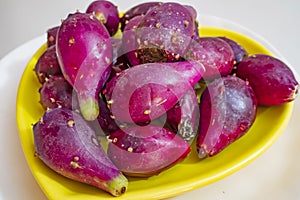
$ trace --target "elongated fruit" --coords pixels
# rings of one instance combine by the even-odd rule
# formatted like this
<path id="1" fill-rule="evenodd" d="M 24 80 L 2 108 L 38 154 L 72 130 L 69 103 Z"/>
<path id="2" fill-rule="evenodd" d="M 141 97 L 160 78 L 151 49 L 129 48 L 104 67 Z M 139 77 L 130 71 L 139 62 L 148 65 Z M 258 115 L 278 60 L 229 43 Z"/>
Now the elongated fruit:
<path id="1" fill-rule="evenodd" d="M 237 66 L 236 75 L 241 78 L 248 81 L 255 93 L 257 97 L 259 105 L 267 106 L 271 106 L 278 105 L 293 101 L 296 97 L 298 93 L 299 84 L 296 79 L 292 71 L 285 63 L 278 59 L 274 57 L 268 55 L 258 54 L 259 55 L 254 55 L 245 59 Z"/>
<path id="2" fill-rule="evenodd" d="M 139 177 L 155 175 L 184 159 L 190 153 L 190 145 L 178 135 L 162 127 L 150 125 L 146 126 L 133 126 L 118 130 L 109 136 L 110 141 L 108 148 L 108 155 L 120 170 L 127 175 L 134 176 L 139 176 Z"/>
<path id="3" fill-rule="evenodd" d="M 76 12 L 78 13 L 71 14 L 63 21 L 59 29 L 57 37 L 57 53 L 59 62 L 64 76 L 77 92 L 80 110 L 85 119 L 91 121 L 97 118 L 99 114 L 98 97 L 100 91 L 107 80 L 111 71 L 112 53 L 112 46 L 109 33 L 105 27 L 94 15 Z"/>
<path id="4" fill-rule="evenodd" d="M 118 196 L 122 194 L 126 191 L 128 183 L 127 179 L 122 174 L 119 170 L 109 159 L 103 150 L 93 130 L 88 126 L 86 121 L 76 112 L 63 108 L 55 108 L 45 112 L 43 116 L 33 127 L 34 139 L 34 143 L 38 157 L 48 166 L 53 170 L 67 178 L 95 186 L 103 190 L 108 192 L 114 196 Z"/>
<path id="5" fill-rule="evenodd" d="M 105 93 L 106 98 L 112 113 L 117 120 L 125 122 L 143 123 L 147 123 L 160 116 L 173 107 L 186 92 L 187 90 L 192 88 L 195 83 L 200 80 L 204 72 L 203 66 L 197 62 L 192 62 L 184 61 L 186 62 L 166 63 L 152 63 L 142 64 L 122 71 L 119 76 L 116 77 L 107 83 Z"/>
<path id="6" fill-rule="evenodd" d="M 217 79 L 210 84 L 203 93 L 200 104 L 200 114 L 199 133 L 197 141 L 197 148 L 198 154 L 200 159 L 216 155 L 247 132 L 254 122 L 257 110 L 257 101 L 253 91 L 248 82 L 234 76 L 229 76 L 223 77 Z"/>

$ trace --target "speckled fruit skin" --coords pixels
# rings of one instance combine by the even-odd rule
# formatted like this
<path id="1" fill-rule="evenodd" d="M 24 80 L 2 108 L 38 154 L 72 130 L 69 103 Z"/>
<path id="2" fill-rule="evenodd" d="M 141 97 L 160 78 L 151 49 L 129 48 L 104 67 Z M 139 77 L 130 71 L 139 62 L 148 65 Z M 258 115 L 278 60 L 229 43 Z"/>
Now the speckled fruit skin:
<path id="1" fill-rule="evenodd" d="M 63 108 L 54 108 L 45 112 L 43 116 L 33 127 L 35 150 L 36 148 L 36 154 L 45 164 L 58 173 L 73 180 L 92 185 L 110 193 L 114 196 L 118 196 L 122 194 L 126 191 L 128 183 L 127 179 L 122 174 L 119 170 L 109 159 L 100 145 L 100 142 L 98 141 L 94 131 L 90 128 L 79 113 Z"/>
<path id="2" fill-rule="evenodd" d="M 48 29 L 47 32 L 47 46 L 48 48 L 56 44 L 56 39 L 57 33 L 59 29 L 59 26 L 55 26 L 53 27 Z"/>
<path id="3" fill-rule="evenodd" d="M 116 5 L 110 1 L 102 0 L 95 0 L 89 4 L 86 10 L 86 13 L 93 13 L 97 18 L 100 22 L 104 24 L 111 36 L 115 35 L 118 29 L 119 25 L 119 21 L 120 21 L 119 17 L 119 13 L 118 9 Z"/>
<path id="4" fill-rule="evenodd" d="M 108 78 L 111 71 L 111 65 L 113 58 L 113 49 L 109 33 L 105 27 L 94 15 L 90 14 L 76 12 L 73 14 L 69 14 L 67 18 L 62 23 L 58 31 L 56 47 L 57 47 L 57 54 L 58 60 L 65 78 L 73 87 L 77 93 L 79 102 L 80 110 L 85 119 L 91 121 L 96 119 L 99 114 L 98 99 L 98 95 Z"/>
<path id="5" fill-rule="evenodd" d="M 221 39 L 225 41 L 229 44 L 232 49 L 234 53 L 235 61 L 235 65 L 239 64 L 242 60 L 248 56 L 248 52 L 245 49 L 245 48 L 235 41 L 227 37 L 218 37 Z"/>
<path id="6" fill-rule="evenodd" d="M 192 88 L 195 83 L 200 80 L 203 74 L 204 70 L 203 66 L 199 63 L 195 62 L 186 62 L 168 63 L 150 63 L 138 65 L 125 70 L 120 73 L 119 76 L 115 77 L 106 84 L 104 93 L 112 113 L 116 119 L 122 122 L 137 123 L 148 123 L 160 116 L 173 107 L 186 92 L 187 90 Z"/>
<path id="7" fill-rule="evenodd" d="M 158 174 L 162 171 L 174 165 L 185 158 L 190 153 L 190 145 L 178 135 L 164 128 L 151 125 L 146 126 L 137 126 L 127 127 L 115 132 L 109 136 L 108 155 L 114 164 L 125 174 L 130 176 L 145 177 Z"/>
<path id="8" fill-rule="evenodd" d="M 257 100 L 253 91 L 248 82 L 234 76 L 227 76 L 216 79 L 208 86 L 201 97 L 200 106 L 200 115 L 199 132 L 197 140 L 197 149 L 199 158 L 202 159 L 208 157 L 214 156 L 220 152 L 229 145 L 245 134 L 253 124 L 256 117 L 257 107 Z"/>
<path id="9" fill-rule="evenodd" d="M 75 110 L 79 109 L 76 93 L 74 92 L 72 87 L 65 79 L 62 75 L 60 76 L 53 76 L 48 79 L 42 86 L 39 91 L 40 95 L 40 102 L 42 106 L 46 109 L 53 108 L 62 107 Z"/>
<path id="10" fill-rule="evenodd" d="M 216 37 L 201 37 L 193 40 L 184 58 L 188 60 L 192 60 L 200 62 L 204 65 L 206 71 L 203 77 L 203 80 L 208 82 L 212 81 L 216 78 L 218 78 L 222 76 L 226 76 L 230 74 L 234 66 L 234 59 L 235 61 L 234 53 L 232 49 L 228 43 L 221 39 Z"/>
<path id="11" fill-rule="evenodd" d="M 146 14 L 148 10 L 158 5 L 163 4 L 160 2 L 144 2 L 146 3 L 141 3 L 136 5 L 125 12 L 123 16 L 120 18 L 120 22 L 121 26 L 120 27 L 121 31 L 124 31 L 124 29 L 128 22 L 133 18 L 137 16 L 142 16 Z"/>
<path id="12" fill-rule="evenodd" d="M 43 84 L 46 80 L 47 78 L 48 80 L 51 76 L 62 75 L 62 73 L 57 57 L 56 53 L 56 49 L 55 45 L 51 45 L 53 46 L 48 47 L 45 51 L 39 58 L 35 66 L 34 70 L 38 78 L 39 82 Z"/>
<path id="13" fill-rule="evenodd" d="M 172 2 L 163 3 L 152 8 L 145 14 L 136 31 L 136 38 L 138 45 L 138 54 L 141 63 L 158 62 L 169 62 L 176 61 L 180 60 L 185 53 L 188 48 L 190 44 L 196 28 L 194 19 L 192 13 L 185 6 L 178 3 Z"/>
<path id="14" fill-rule="evenodd" d="M 268 55 L 258 54 L 247 58 L 242 61 L 238 66 L 236 71 L 236 75 L 241 78 L 248 81 L 253 89 L 258 100 L 258 104 L 264 106 L 271 106 L 278 105 L 293 101 L 297 97 L 299 83 L 297 81 L 292 71 L 285 63 L 278 59 Z"/>
<path id="15" fill-rule="evenodd" d="M 199 112 L 199 108 L 198 104 L 197 97 L 194 90 L 190 89 L 192 90 L 188 90 L 185 94 L 174 107 L 167 112 L 167 117 L 166 122 L 168 127 L 170 127 L 172 131 L 176 132 L 179 135 L 185 140 L 189 142 L 192 142 L 196 135 L 197 135 L 199 122 L 200 113 Z"/>

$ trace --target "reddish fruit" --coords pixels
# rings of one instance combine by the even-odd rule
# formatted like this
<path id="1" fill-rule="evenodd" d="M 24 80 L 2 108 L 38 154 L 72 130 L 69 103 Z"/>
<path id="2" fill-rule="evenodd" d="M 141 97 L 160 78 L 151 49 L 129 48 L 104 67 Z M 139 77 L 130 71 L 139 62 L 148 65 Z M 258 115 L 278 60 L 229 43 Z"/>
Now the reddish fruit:
<path id="1" fill-rule="evenodd" d="M 151 63 L 139 65 L 136 66 L 123 71 L 116 77 L 107 83 L 105 93 L 104 91 L 108 104 L 110 104 L 111 111 L 117 120 L 124 122 L 144 123 L 148 123 L 160 116 L 173 107 L 186 92 L 187 90 L 192 88 L 195 83 L 200 80 L 204 71 L 203 67 L 200 63 L 194 62 L 188 62 L 187 61 L 180 63 Z"/>
<path id="2" fill-rule="evenodd" d="M 197 141 L 197 149 L 199 158 L 203 158 L 213 156 L 217 154 L 248 131 L 254 122 L 257 110 L 257 101 L 254 93 L 248 82 L 234 76 L 227 76 L 215 80 L 206 88 L 201 97 L 200 106 L 200 116 L 199 133 Z"/>
<path id="3" fill-rule="evenodd" d="M 192 43 L 188 51 L 185 56 L 185 59 L 190 60 L 201 62 L 205 66 L 206 71 L 203 77 L 204 81 L 210 81 L 221 76 L 225 76 L 230 74 L 234 66 L 234 54 L 232 49 L 228 43 L 221 39 L 216 37 L 203 37 L 199 38 L 196 38 Z"/>
<path id="4" fill-rule="evenodd" d="M 111 36 L 115 35 L 118 29 L 119 23 L 119 14 L 118 9 L 116 5 L 109 1 L 103 0 L 98 0 L 91 2 L 88 6 L 86 13 L 93 13 L 101 23 L 103 23 L 107 29 L 110 35 Z"/>
<path id="5" fill-rule="evenodd" d="M 69 15 L 61 24 L 57 37 L 57 52 L 58 58 L 63 74 L 66 79 L 73 87 L 77 93 L 79 102 L 80 110 L 85 119 L 91 121 L 96 119 L 99 114 L 98 100 L 98 96 L 101 90 L 108 78 L 111 71 L 112 54 L 113 48 L 111 42 L 110 36 L 105 26 L 96 19 L 94 15 L 76 12 L 78 13 Z"/>
<path id="6" fill-rule="evenodd" d="M 109 157 L 116 166 L 125 174 L 131 176 L 145 177 L 158 174 L 162 171 L 174 165 L 185 158 L 186 158 L 190 151 L 190 145 L 179 136 L 171 132 L 164 128 L 151 125 L 146 126 L 133 126 L 124 128 L 115 132 L 109 136 L 110 143 L 109 143 L 107 152 Z"/>
<path id="7" fill-rule="evenodd" d="M 114 196 L 118 196 L 122 194 L 126 191 L 128 183 L 127 179 L 122 174 L 118 168 L 113 164 L 105 153 L 100 144 L 95 133 L 88 125 L 81 115 L 76 112 L 63 108 L 56 108 L 46 111 L 41 119 L 33 125 L 34 141 L 37 156 L 50 168 L 60 174 L 68 178 L 91 185 L 95 186 L 103 190 L 108 192 Z"/>
<path id="8" fill-rule="evenodd" d="M 36 64 L 34 69 L 40 83 L 44 84 L 43 83 L 52 76 L 62 75 L 62 72 L 59 65 L 56 53 L 56 49 L 55 45 L 52 45 L 52 46 L 46 49 L 44 53 L 40 56 Z"/>
<path id="9" fill-rule="evenodd" d="M 60 108 L 66 108 L 76 110 L 79 108 L 78 105 L 77 96 L 71 85 L 67 82 L 63 76 L 54 76 L 47 79 L 47 80 L 42 86 L 39 91 L 40 95 L 40 102 L 42 106 L 46 109 L 59 107 Z"/>
<path id="10" fill-rule="evenodd" d="M 291 69 L 284 63 L 280 60 L 271 56 L 267 55 L 254 55 L 243 60 L 237 67 L 236 75 L 241 78 L 248 81 L 253 89 L 258 100 L 259 105 L 268 106 L 278 105 L 286 103 L 295 100 L 298 92 L 299 84 L 296 79 Z"/>

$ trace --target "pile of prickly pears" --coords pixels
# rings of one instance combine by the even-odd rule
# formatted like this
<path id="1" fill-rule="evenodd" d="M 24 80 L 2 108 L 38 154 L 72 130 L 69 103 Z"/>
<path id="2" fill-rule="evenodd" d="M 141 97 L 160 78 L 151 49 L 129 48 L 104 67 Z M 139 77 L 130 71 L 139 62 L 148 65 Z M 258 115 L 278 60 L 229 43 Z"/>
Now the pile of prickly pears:
<path id="1" fill-rule="evenodd" d="M 145 177 L 158 174 L 186 158 L 190 153 L 193 144 L 197 149 L 199 160 L 216 155 L 229 145 L 248 132 L 255 120 L 258 106 L 274 106 L 293 101 L 297 96 L 298 84 L 291 69 L 280 60 L 269 55 L 249 55 L 245 48 L 233 40 L 223 36 L 215 37 L 202 37 L 198 31 L 197 11 L 191 6 L 173 2 L 151 2 L 138 4 L 127 10 L 120 18 L 117 6 L 108 1 L 98 0 L 89 4 L 85 12 L 70 13 L 58 26 L 47 30 L 47 49 L 39 58 L 35 68 L 36 75 L 42 86 L 39 91 L 41 104 L 45 109 L 44 115 L 33 126 L 36 155 L 49 167 L 62 175 L 74 180 L 95 186 L 115 196 L 119 196 L 127 190 L 128 184 L 127 176 Z M 100 139 L 107 139 L 108 145 L 107 150 L 101 146 Z M 201 92 L 197 91 L 201 84 Z M 120 33 L 116 34 L 120 26 Z M 192 143 L 195 137 L 197 142 Z"/>

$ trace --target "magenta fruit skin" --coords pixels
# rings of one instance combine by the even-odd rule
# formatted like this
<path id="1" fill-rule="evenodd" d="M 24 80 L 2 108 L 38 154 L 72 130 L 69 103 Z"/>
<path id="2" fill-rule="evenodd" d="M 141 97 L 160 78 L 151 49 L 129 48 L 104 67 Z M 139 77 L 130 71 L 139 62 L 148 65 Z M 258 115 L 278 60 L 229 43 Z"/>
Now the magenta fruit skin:
<path id="1" fill-rule="evenodd" d="M 109 33 L 103 24 L 98 21 L 92 14 L 80 13 L 78 12 L 73 14 L 69 14 L 67 18 L 61 24 L 57 37 L 57 55 L 63 74 L 66 79 L 73 87 L 77 93 L 81 113 L 83 114 L 84 118 L 91 121 L 97 118 L 99 114 L 98 97 L 100 91 L 109 77 L 112 68 L 111 64 L 113 60 L 113 49 Z"/>
<path id="2" fill-rule="evenodd" d="M 208 82 L 212 81 L 216 78 L 229 75 L 232 71 L 234 66 L 235 56 L 234 58 L 234 53 L 232 49 L 228 43 L 221 39 L 216 37 L 200 37 L 193 40 L 184 58 L 187 60 L 197 61 L 203 64 L 206 70 L 206 71 L 203 77 L 203 80 Z"/>
<path id="3" fill-rule="evenodd" d="M 172 62 L 180 60 L 187 50 L 192 40 L 192 38 L 195 33 L 195 22 L 193 18 L 193 14 L 185 6 L 178 3 L 172 2 L 163 3 L 150 9 L 143 17 L 136 31 L 136 38 L 138 45 L 138 51 L 140 63 L 159 62 Z"/>
<path id="4" fill-rule="evenodd" d="M 110 107 L 112 113 L 116 119 L 122 122 L 137 123 L 145 123 L 150 122 L 160 116 L 173 107 L 186 92 L 187 90 L 192 88 L 195 83 L 200 80 L 204 72 L 204 68 L 200 63 L 184 61 L 182 64 L 180 62 L 174 63 L 150 63 L 138 65 L 123 71 L 117 76 L 110 80 L 107 84 L 104 93 L 108 103 L 111 104 Z"/>
<path id="5" fill-rule="evenodd" d="M 178 135 L 162 127 L 151 125 L 146 126 L 134 126 L 121 129 L 111 134 L 109 137 L 110 142 L 108 146 L 108 155 L 114 164 L 125 174 L 131 176 L 144 177 L 156 175 L 187 157 L 191 150 L 189 144 Z"/>
<path id="6" fill-rule="evenodd" d="M 245 48 L 235 41 L 227 37 L 218 37 L 221 39 L 227 42 L 231 47 L 234 53 L 235 59 L 235 65 L 239 64 L 244 58 L 248 57 L 248 53 L 245 49 Z"/>
<path id="7" fill-rule="evenodd" d="M 141 16 L 145 15 L 148 11 L 149 10 L 154 7 L 163 3 L 159 2 L 147 2 L 145 3 L 141 3 L 133 7 L 126 11 L 122 17 L 120 19 L 120 24 L 121 24 L 120 28 L 123 33 L 125 27 L 129 21 L 133 18 L 137 16 Z"/>
<path id="8" fill-rule="evenodd" d="M 59 26 L 54 26 L 56 27 L 49 28 L 47 31 L 47 46 L 48 48 L 56 44 L 56 39 L 57 33 L 59 29 Z"/>
<path id="9" fill-rule="evenodd" d="M 42 86 L 39 91 L 40 95 L 40 102 L 44 109 L 57 108 L 62 108 L 60 107 L 76 110 L 80 109 L 79 108 L 79 107 L 76 94 L 72 87 L 65 79 L 62 75 L 60 76 L 53 76 L 48 79 L 47 80 Z"/>
<path id="10" fill-rule="evenodd" d="M 34 143 L 36 151 L 36 155 L 49 167 L 58 173 L 68 178 L 81 182 L 95 186 L 108 192 L 112 191 L 108 183 L 119 177 L 121 173 L 117 167 L 112 163 L 102 148 L 97 138 L 95 133 L 88 125 L 81 115 L 75 112 L 65 108 L 56 108 L 46 111 L 40 120 L 34 124 L 33 128 L 34 138 Z M 114 195 L 124 192 L 127 189 L 121 188 L 117 188 L 118 192 L 112 194 Z"/>
<path id="11" fill-rule="evenodd" d="M 103 23 L 107 29 L 110 35 L 110 36 L 114 36 L 118 30 L 120 18 L 119 20 L 119 12 L 117 6 L 113 3 L 109 1 L 103 0 L 97 0 L 92 2 L 91 2 L 86 10 L 86 13 L 93 13 L 101 23 Z"/>
<path id="12" fill-rule="evenodd" d="M 299 84 L 294 75 L 292 71 L 285 63 L 278 59 L 272 56 L 262 54 L 258 54 L 249 57 L 245 59 L 237 66 L 236 75 L 241 78 L 248 81 L 253 89 L 258 100 L 258 104 L 264 106 L 269 106 L 280 105 L 289 102 L 293 101 L 297 97 Z"/>
<path id="13" fill-rule="evenodd" d="M 197 99 L 197 97 L 194 90 L 190 89 L 192 90 L 188 90 L 185 94 L 174 107 L 167 112 L 167 120 L 166 118 L 167 127 L 170 127 L 171 130 L 179 135 L 185 140 L 190 143 L 191 143 L 196 136 L 198 131 L 200 113 L 199 111 L 199 107 Z"/>
<path id="14" fill-rule="evenodd" d="M 62 73 L 57 57 L 56 53 L 56 49 L 55 45 L 53 45 L 45 50 L 45 52 L 39 57 L 34 69 L 34 70 L 39 81 L 42 84 L 48 79 L 52 76 L 62 75 Z"/>
<path id="15" fill-rule="evenodd" d="M 199 132 L 197 140 L 197 147 L 198 155 L 200 159 L 217 155 L 221 151 L 242 136 L 247 133 L 253 124 L 256 117 L 257 109 L 258 106 L 256 97 L 253 90 L 248 82 L 234 76 L 220 77 L 214 81 L 206 88 L 201 97 L 200 104 L 200 113 Z"/>

